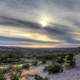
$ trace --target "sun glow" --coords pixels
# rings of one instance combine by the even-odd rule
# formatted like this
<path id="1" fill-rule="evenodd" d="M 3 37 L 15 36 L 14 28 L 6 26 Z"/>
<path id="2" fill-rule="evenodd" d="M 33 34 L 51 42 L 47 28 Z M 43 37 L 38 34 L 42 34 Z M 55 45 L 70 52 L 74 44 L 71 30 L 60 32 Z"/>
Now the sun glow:
<path id="1" fill-rule="evenodd" d="M 41 21 L 40 24 L 42 27 L 46 27 L 47 26 L 47 22 L 43 21 Z"/>
<path id="2" fill-rule="evenodd" d="M 46 16 L 42 16 L 39 20 L 39 22 L 38 22 L 41 26 L 42 27 L 46 27 L 48 25 L 49 21 L 49 20 Z"/>

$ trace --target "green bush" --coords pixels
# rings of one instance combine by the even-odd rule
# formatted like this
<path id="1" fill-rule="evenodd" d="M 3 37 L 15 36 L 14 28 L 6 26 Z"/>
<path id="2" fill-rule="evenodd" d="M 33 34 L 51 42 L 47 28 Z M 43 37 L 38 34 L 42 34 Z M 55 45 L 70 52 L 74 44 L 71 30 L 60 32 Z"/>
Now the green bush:
<path id="1" fill-rule="evenodd" d="M 75 63 L 76 65 L 75 60 L 71 60 L 69 63 L 69 64 L 71 67 L 75 67 Z"/>
<path id="2" fill-rule="evenodd" d="M 76 64 L 75 59 L 73 54 L 69 54 L 67 57 L 67 63 L 68 63 L 70 67 L 75 67 Z"/>
<path id="3" fill-rule="evenodd" d="M 44 77 L 44 80 L 48 80 L 47 76 L 45 79 Z"/>
<path id="4" fill-rule="evenodd" d="M 67 61 L 72 60 L 73 60 L 74 56 L 73 54 L 68 54 L 67 57 Z"/>
<path id="5" fill-rule="evenodd" d="M 42 64 L 46 64 L 46 60 L 42 60 Z"/>
<path id="6" fill-rule="evenodd" d="M 0 69 L 0 80 L 6 80 L 4 76 L 7 70 L 5 69 Z"/>
<path id="7" fill-rule="evenodd" d="M 22 67 L 22 69 L 29 69 L 30 67 L 30 65 L 28 64 L 24 64 Z"/>
<path id="8" fill-rule="evenodd" d="M 0 80 L 6 80 L 4 76 L 4 74 L 0 73 Z"/>
<path id="9" fill-rule="evenodd" d="M 45 67 L 44 71 L 48 71 L 49 74 L 55 74 L 53 73 L 63 72 L 63 68 L 62 65 L 58 64 L 53 64 L 55 65 L 52 65 Z"/>
<path id="10" fill-rule="evenodd" d="M 33 66 L 37 66 L 38 65 L 38 61 L 36 61 L 32 63 Z"/>
<path id="11" fill-rule="evenodd" d="M 59 56 L 56 60 L 56 62 L 60 63 L 64 63 L 64 58 L 60 57 Z"/>
<path id="12" fill-rule="evenodd" d="M 48 78 L 46 78 L 48 77 L 44 78 L 38 75 L 36 75 L 34 76 L 35 80 L 48 80 Z"/>
<path id="13" fill-rule="evenodd" d="M 16 75 L 14 75 L 12 80 L 19 80 L 18 76 Z"/>

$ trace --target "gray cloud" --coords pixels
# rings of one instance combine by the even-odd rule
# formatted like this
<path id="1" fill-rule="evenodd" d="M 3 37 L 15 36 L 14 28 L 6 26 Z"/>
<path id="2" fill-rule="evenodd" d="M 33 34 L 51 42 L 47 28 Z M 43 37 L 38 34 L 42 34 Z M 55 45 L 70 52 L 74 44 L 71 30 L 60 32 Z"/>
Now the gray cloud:
<path id="1" fill-rule="evenodd" d="M 75 39 L 77 35 L 77 38 L 80 38 L 79 35 L 80 37 L 80 21 L 79 17 L 80 19 L 79 13 L 80 15 L 80 0 L 34 0 L 36 1 L 32 0 L 0 0 L 0 25 L 11 26 L 19 28 L 21 27 L 22 28 L 27 32 L 27 29 L 29 29 L 33 32 L 35 32 L 48 35 L 50 38 L 54 40 L 53 38 L 54 34 L 61 42 L 61 40 L 64 41 L 62 44 L 66 44 L 70 43 L 75 44 L 80 44 L 80 41 L 76 39 Z M 42 17 L 45 16 L 51 19 L 50 20 L 50 21 L 48 26 L 44 28 L 41 28 L 41 25 L 37 22 L 40 18 L 41 17 Z M 49 43 L 47 42 L 40 42 L 32 40 L 25 39 L 29 42 L 30 40 L 31 44 L 35 42 L 35 44 L 38 43 L 48 43 L 49 45 L 50 41 Z M 54 43 L 53 41 L 53 44 L 57 44 L 56 42 Z M 10 38 L 9 40 L 11 40 Z"/>

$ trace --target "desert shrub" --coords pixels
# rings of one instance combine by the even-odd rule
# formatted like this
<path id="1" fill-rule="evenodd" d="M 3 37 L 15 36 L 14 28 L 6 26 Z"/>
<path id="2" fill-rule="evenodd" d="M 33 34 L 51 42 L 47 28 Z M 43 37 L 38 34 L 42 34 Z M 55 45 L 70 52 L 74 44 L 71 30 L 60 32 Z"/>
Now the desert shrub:
<path id="1" fill-rule="evenodd" d="M 42 64 L 46 64 L 46 60 L 42 60 Z"/>
<path id="2" fill-rule="evenodd" d="M 0 73 L 0 80 L 6 80 L 4 76 L 4 74 Z"/>
<path id="3" fill-rule="evenodd" d="M 6 80 L 4 76 L 6 72 L 6 69 L 0 69 L 0 80 Z"/>
<path id="4" fill-rule="evenodd" d="M 73 54 L 68 54 L 67 57 L 67 61 L 72 60 L 73 60 L 74 56 Z"/>
<path id="5" fill-rule="evenodd" d="M 34 76 L 35 80 L 48 80 L 48 78 L 46 78 L 48 77 L 44 78 L 38 75 L 36 75 Z"/>
<path id="6" fill-rule="evenodd" d="M 38 61 L 36 61 L 32 63 L 33 66 L 37 66 L 38 65 Z"/>
<path id="7" fill-rule="evenodd" d="M 29 69 L 30 67 L 30 65 L 28 64 L 24 64 L 22 67 L 22 69 Z"/>
<path id="8" fill-rule="evenodd" d="M 67 57 L 67 63 L 68 63 L 70 67 L 75 67 L 76 64 L 75 59 L 73 54 L 69 54 Z"/>
<path id="9" fill-rule="evenodd" d="M 65 62 L 63 57 L 58 57 L 56 60 L 56 62 L 60 63 L 64 63 Z"/>
<path id="10" fill-rule="evenodd" d="M 55 74 L 53 73 L 63 72 L 63 68 L 61 64 L 53 64 L 55 65 L 51 65 L 44 68 L 44 71 L 48 71 L 49 74 Z"/>
<path id="11" fill-rule="evenodd" d="M 13 74 L 13 79 L 11 80 L 19 80 L 18 76 L 15 74 L 14 76 Z"/>
<path id="12" fill-rule="evenodd" d="M 0 69 L 0 74 L 4 74 L 9 71 L 6 69 Z"/>
<path id="13" fill-rule="evenodd" d="M 70 62 L 68 62 L 69 66 L 71 67 L 75 67 L 76 63 L 75 64 L 75 60 L 70 60 Z"/>

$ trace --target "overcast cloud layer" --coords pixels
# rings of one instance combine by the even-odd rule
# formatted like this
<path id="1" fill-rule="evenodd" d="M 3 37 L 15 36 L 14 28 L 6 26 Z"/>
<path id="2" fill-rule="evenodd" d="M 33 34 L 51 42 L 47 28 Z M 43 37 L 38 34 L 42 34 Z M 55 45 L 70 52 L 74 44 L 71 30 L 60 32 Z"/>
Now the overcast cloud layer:
<path id="1" fill-rule="evenodd" d="M 32 47 L 34 48 L 41 47 L 69 47 L 80 46 L 80 0 L 0 0 L 0 45 L 3 46 L 3 45 L 6 46 L 8 45 L 13 46 Z M 46 21 L 47 23 L 48 24 L 44 27 L 39 23 L 42 21 Z"/>

